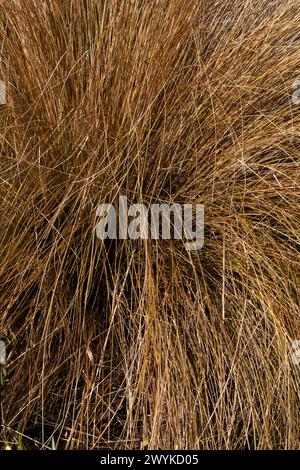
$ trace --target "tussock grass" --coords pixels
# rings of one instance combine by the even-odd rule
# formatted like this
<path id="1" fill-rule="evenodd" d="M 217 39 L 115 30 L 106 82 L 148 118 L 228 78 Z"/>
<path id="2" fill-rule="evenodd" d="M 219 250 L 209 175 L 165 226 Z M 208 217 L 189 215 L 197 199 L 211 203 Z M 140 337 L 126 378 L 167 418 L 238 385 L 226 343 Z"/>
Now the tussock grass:
<path id="1" fill-rule="evenodd" d="M 300 107 L 291 103 L 292 82 L 300 76 L 300 1 L 240 0 L 101 1 L 91 0 L 1 0 L 0 37 L 1 50 L 0 77 L 7 86 L 7 104 L 0 107 L 0 232 L 0 333 L 7 343 L 8 361 L 1 402 L 1 442 L 17 442 L 20 435 L 25 448 L 86 448 L 139 448 L 147 441 L 150 448 L 239 449 L 283 449 L 300 448 L 299 367 L 290 363 L 290 344 L 300 333 L 299 299 L 300 155 Z M 97 204 L 116 201 L 119 194 L 127 195 L 129 202 L 205 203 L 205 246 L 200 252 L 188 253 L 180 241 L 99 241 L 94 236 Z"/>

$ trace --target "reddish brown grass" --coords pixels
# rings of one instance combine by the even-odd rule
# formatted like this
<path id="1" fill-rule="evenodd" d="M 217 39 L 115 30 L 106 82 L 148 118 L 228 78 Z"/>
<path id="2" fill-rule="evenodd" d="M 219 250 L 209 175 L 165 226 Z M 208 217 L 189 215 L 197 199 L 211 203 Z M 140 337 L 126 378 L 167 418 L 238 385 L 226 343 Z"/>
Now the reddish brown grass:
<path id="1" fill-rule="evenodd" d="M 0 198 L 0 300 L 0 334 L 7 344 L 8 359 L 1 401 L 1 442 L 17 442 L 22 435 L 25 447 L 45 449 L 55 443 L 56 448 L 140 448 L 148 443 L 149 448 L 240 449 L 287 449 L 300 447 L 299 367 L 290 363 L 290 344 L 300 333 L 299 299 L 300 153 L 300 107 L 291 103 L 292 80 L 300 77 L 300 14 L 298 1 L 243 0 L 108 0 L 0 0 L 1 79 L 7 84 L 7 104 L 0 107 Z M 102 241 L 95 238 L 96 208 L 100 202 L 114 202 L 121 193 L 136 202 L 205 203 L 205 247 L 197 253 L 186 252 L 181 241 Z"/>

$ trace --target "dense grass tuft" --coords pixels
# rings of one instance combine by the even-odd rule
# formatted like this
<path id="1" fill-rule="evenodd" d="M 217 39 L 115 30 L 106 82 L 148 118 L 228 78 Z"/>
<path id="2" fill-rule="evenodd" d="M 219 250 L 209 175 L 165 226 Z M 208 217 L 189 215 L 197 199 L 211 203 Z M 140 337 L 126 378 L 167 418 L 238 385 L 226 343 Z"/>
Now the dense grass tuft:
<path id="1" fill-rule="evenodd" d="M 141 448 L 147 441 L 150 448 L 249 449 L 300 449 L 300 366 L 290 363 L 291 341 L 300 338 L 299 280 L 300 192 L 300 105 L 291 104 L 292 82 L 300 76 L 300 1 L 288 0 L 125 0 L 1 0 L 0 37 L 1 50 L 0 77 L 7 86 L 7 105 L 0 105 L 0 233 L 0 336 L 7 344 L 8 362 L 1 392 L 1 442 L 36 448 Z M 181 241 L 101 241 L 94 237 L 97 204 L 116 201 L 120 193 L 133 202 L 201 203 L 205 205 L 205 247 L 199 252 L 187 253 Z"/>

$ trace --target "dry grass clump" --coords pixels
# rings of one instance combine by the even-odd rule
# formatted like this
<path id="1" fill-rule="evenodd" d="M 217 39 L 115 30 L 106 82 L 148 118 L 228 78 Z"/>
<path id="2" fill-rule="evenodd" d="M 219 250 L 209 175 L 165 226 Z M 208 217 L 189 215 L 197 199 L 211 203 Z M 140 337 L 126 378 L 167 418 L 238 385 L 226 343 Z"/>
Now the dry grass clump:
<path id="1" fill-rule="evenodd" d="M 277 449 L 300 448 L 299 367 L 290 363 L 290 343 L 300 337 L 299 281 L 300 173 L 300 107 L 291 103 L 292 82 L 300 76 L 300 1 L 286 0 L 156 0 L 1 0 L 0 37 L 1 50 L 0 77 L 7 84 L 7 104 L 1 106 L 0 221 L 1 337 L 6 340 L 8 355 L 7 373 L 2 388 L 1 417 L 1 442 L 14 442 L 22 435 L 25 447 L 48 448 L 54 441 L 56 448 L 141 448 L 147 440 L 149 448 L 238 449 Z M 94 237 L 97 204 L 116 201 L 121 193 L 131 202 L 201 203 L 205 205 L 205 247 L 190 254 L 179 240 L 101 241 Z"/>

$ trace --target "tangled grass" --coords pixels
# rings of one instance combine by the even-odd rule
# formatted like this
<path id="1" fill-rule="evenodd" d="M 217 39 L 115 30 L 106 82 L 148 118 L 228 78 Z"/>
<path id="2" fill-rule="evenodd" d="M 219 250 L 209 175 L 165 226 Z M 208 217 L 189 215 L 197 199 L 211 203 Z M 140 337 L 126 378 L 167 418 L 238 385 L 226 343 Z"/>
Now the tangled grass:
<path id="1" fill-rule="evenodd" d="M 190 449 L 300 449 L 300 368 L 290 362 L 290 344 L 300 336 L 299 282 L 300 190 L 300 107 L 291 103 L 292 82 L 300 76 L 300 0 L 98 0 L 0 0 L 0 76 L 7 86 L 7 104 L 0 106 L 0 230 L 0 334 L 7 344 L 8 361 L 1 393 L 1 443 L 23 442 L 26 448 L 91 449 L 185 448 Z M 180 240 L 98 241 L 94 233 L 98 203 L 116 201 L 121 192 L 132 202 L 200 203 L 205 205 L 205 246 L 200 252 L 187 252 Z"/>

